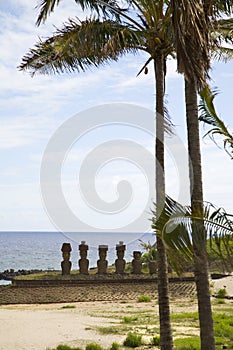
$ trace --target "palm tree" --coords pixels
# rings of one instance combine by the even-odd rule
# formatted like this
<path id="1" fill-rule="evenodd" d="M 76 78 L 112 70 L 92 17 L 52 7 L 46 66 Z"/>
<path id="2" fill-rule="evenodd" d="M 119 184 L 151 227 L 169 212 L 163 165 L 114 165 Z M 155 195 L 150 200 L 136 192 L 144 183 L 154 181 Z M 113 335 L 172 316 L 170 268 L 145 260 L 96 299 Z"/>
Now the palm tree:
<path id="1" fill-rule="evenodd" d="M 216 21 L 212 24 L 211 19 L 220 16 L 221 12 L 228 14 L 232 9 L 232 1 L 215 1 L 211 0 L 201 1 L 193 1 L 173 0 L 173 25 L 176 43 L 176 47 L 178 62 L 178 71 L 184 74 L 185 78 L 185 88 L 186 116 L 188 140 L 189 163 L 190 183 L 191 205 L 192 215 L 203 220 L 203 195 L 201 157 L 199 134 L 197 92 L 199 90 L 207 85 L 206 81 L 210 66 L 211 48 L 217 44 L 217 41 L 212 39 L 210 34 L 219 27 L 220 23 Z M 207 253 L 204 221 L 198 220 L 198 230 L 196 225 L 192 225 L 194 273 L 196 283 L 200 328 L 201 350 L 214 350 L 215 348 L 213 325 L 209 287 L 208 268 Z"/>
<path id="2" fill-rule="evenodd" d="M 24 70 L 30 70 L 32 74 L 38 73 L 47 74 L 78 70 L 84 71 L 90 66 L 98 66 L 112 60 L 117 61 L 121 56 L 131 52 L 143 51 L 148 53 L 149 57 L 139 73 L 146 69 L 150 61 L 154 63 L 156 98 L 156 159 L 158 166 L 156 166 L 156 200 L 159 209 L 163 207 L 165 197 L 164 154 L 164 89 L 166 58 L 174 52 L 173 40 L 171 24 L 171 9 L 169 1 L 151 0 L 133 0 L 127 3 L 127 9 L 121 8 L 117 1 L 80 1 L 76 1 L 83 9 L 90 8 L 94 13 L 87 20 L 70 19 L 61 30 L 57 30 L 52 37 L 38 43 L 23 59 L 19 69 Z M 161 238 L 157 236 L 158 260 L 158 285 L 160 328 L 160 345 L 162 350 L 173 350 L 173 345 L 170 319 L 166 252 Z M 38 20 L 38 24 L 45 20 L 54 7 L 59 4 L 59 0 L 43 0 L 41 4 L 41 10 Z"/>

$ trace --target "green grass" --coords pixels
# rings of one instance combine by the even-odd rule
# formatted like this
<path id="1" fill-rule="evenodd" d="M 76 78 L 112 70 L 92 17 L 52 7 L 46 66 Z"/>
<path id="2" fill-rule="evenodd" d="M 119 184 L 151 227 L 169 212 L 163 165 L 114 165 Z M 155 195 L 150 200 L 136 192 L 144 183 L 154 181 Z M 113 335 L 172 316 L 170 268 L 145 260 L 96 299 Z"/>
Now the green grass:
<path id="1" fill-rule="evenodd" d="M 121 347 L 121 345 L 116 342 L 113 342 L 110 348 L 110 350 L 119 350 Z"/>
<path id="2" fill-rule="evenodd" d="M 128 334 L 123 344 L 125 345 L 123 346 L 127 346 L 133 348 L 139 347 L 139 346 L 143 345 L 142 338 L 142 336 L 135 333 L 128 333 Z"/>
<path id="3" fill-rule="evenodd" d="M 127 332 L 132 330 L 132 327 L 126 327 L 125 325 L 123 326 L 119 325 L 121 326 L 109 326 L 103 327 L 101 326 L 96 328 L 96 329 L 99 333 L 103 335 L 114 334 L 123 334 L 127 333 Z"/>
<path id="4" fill-rule="evenodd" d="M 192 336 L 184 338 L 179 338 L 174 340 L 175 350 L 200 350 L 200 337 L 196 336 Z"/>
<path id="5" fill-rule="evenodd" d="M 146 295 L 142 295 L 138 297 L 138 302 L 151 302 L 151 297 Z"/>
<path id="6" fill-rule="evenodd" d="M 77 307 L 74 305 L 64 305 L 66 306 L 62 306 L 61 309 L 74 309 Z"/>
<path id="7" fill-rule="evenodd" d="M 198 320 L 198 314 L 197 312 L 194 312 L 190 313 L 185 313 L 171 314 L 171 319 L 174 320 L 184 320 L 189 319 Z"/>
<path id="8" fill-rule="evenodd" d="M 88 345 L 87 343 L 85 350 L 103 350 L 103 349 L 99 344 L 95 343 L 89 343 Z"/>
<path id="9" fill-rule="evenodd" d="M 155 336 L 153 337 L 152 338 L 150 344 L 155 346 L 159 346 L 160 344 L 160 336 Z"/>
<path id="10" fill-rule="evenodd" d="M 217 299 L 216 302 L 216 304 L 226 304 L 226 301 L 223 299 Z"/>
<path id="11" fill-rule="evenodd" d="M 126 337 L 124 346 L 133 348 L 141 345 L 143 336 L 147 337 L 147 345 L 143 344 L 145 349 L 151 349 L 153 346 L 157 348 L 159 343 L 159 322 L 157 309 L 153 303 L 149 306 L 138 305 L 138 310 L 134 308 L 128 308 L 129 305 L 120 307 L 113 311 L 106 312 L 106 317 L 114 319 L 114 323 L 110 324 L 106 327 L 92 327 L 88 329 L 97 329 L 101 334 L 108 335 L 108 334 L 123 335 Z M 198 326 L 198 312 L 182 312 L 182 310 L 187 311 L 190 303 L 182 301 L 182 308 L 175 308 L 181 312 L 171 314 L 171 319 L 172 325 L 176 339 L 174 341 L 174 350 L 200 350 L 200 340 L 198 335 L 199 331 Z M 216 346 L 216 350 L 222 350 L 222 345 L 226 346 L 228 350 L 233 350 L 233 303 L 229 300 L 225 300 L 225 304 L 220 305 L 216 304 L 216 300 L 222 300 L 216 298 L 213 304 L 213 314 Z M 61 345 L 58 348 L 49 350 L 80 350 L 80 348 L 73 348 L 66 345 Z M 122 349 L 123 345 L 122 346 L 115 342 L 107 350 L 118 350 Z M 95 310 L 91 314 L 91 316 L 99 316 L 103 313 Z M 87 350 L 100 350 L 94 347 Z M 64 305 L 68 307 L 74 305 Z"/>
<path id="12" fill-rule="evenodd" d="M 123 323 L 135 323 L 138 319 L 138 317 L 136 316 L 124 316 L 123 319 Z"/>
<path id="13" fill-rule="evenodd" d="M 49 350 L 83 350 L 79 347 L 71 347 L 67 345 L 63 344 L 58 345 L 55 349 L 46 349 Z"/>

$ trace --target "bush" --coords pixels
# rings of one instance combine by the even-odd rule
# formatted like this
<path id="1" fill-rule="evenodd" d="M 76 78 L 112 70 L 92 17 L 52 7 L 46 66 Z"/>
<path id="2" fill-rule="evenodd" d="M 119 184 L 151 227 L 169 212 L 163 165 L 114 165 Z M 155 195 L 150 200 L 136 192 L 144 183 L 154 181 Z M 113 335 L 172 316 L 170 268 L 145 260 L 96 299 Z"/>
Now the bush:
<path id="1" fill-rule="evenodd" d="M 142 295 L 138 297 L 138 302 L 151 302 L 151 297 L 150 296 Z"/>
<path id="2" fill-rule="evenodd" d="M 123 321 L 125 323 L 132 323 L 138 320 L 138 317 L 134 316 L 124 316 Z"/>
<path id="3" fill-rule="evenodd" d="M 227 296 L 227 292 L 225 288 L 222 288 L 218 290 L 216 294 L 216 297 L 221 298 L 223 298 Z"/>
<path id="4" fill-rule="evenodd" d="M 71 350 L 71 347 L 70 346 L 61 344 L 62 345 L 58 345 L 56 349 L 57 350 Z"/>
<path id="5" fill-rule="evenodd" d="M 56 349 L 53 350 L 82 350 L 82 349 L 78 347 L 74 347 L 74 348 L 67 345 L 61 344 L 57 346 Z"/>
<path id="6" fill-rule="evenodd" d="M 121 346 L 119 346 L 121 345 L 115 342 L 113 342 L 111 346 L 110 350 L 119 350 Z"/>
<path id="7" fill-rule="evenodd" d="M 151 345 L 159 346 L 160 344 L 160 337 L 158 336 L 154 336 L 151 340 Z"/>
<path id="8" fill-rule="evenodd" d="M 91 343 L 87 344 L 85 349 L 88 350 L 103 350 L 103 349 L 99 344 L 95 343 Z"/>
<path id="9" fill-rule="evenodd" d="M 124 346 L 126 346 L 134 348 L 142 345 L 143 344 L 142 341 L 142 336 L 135 333 L 128 333 L 128 334 L 124 342 Z"/>

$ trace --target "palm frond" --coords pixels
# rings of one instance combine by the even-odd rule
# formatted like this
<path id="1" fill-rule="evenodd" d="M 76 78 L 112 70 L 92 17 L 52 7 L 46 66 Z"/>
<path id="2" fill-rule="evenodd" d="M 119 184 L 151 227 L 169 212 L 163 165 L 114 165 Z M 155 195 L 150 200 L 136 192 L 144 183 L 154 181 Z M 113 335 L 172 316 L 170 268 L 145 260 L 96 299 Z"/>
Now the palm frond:
<path id="1" fill-rule="evenodd" d="M 84 21 L 74 20 L 70 20 L 61 30 L 57 30 L 53 36 L 44 41 L 40 40 L 36 45 L 34 49 L 31 49 L 29 53 L 23 57 L 21 65 L 19 67 L 20 70 L 30 70 L 31 74 L 39 73 L 44 74 L 68 72 L 76 70 L 80 71 L 84 71 L 91 66 L 97 66 L 105 63 L 111 60 L 116 60 L 122 55 L 129 51 L 134 52 L 145 43 L 138 32 L 128 25 L 125 25 L 112 20 L 99 21 L 101 20 L 93 18 Z"/>
<path id="2" fill-rule="evenodd" d="M 233 48 L 226 47 L 220 46 L 222 47 L 216 47 L 216 46 L 211 49 L 211 54 L 212 58 L 219 61 L 220 60 L 225 61 L 223 62 L 227 62 L 232 59 L 233 59 Z"/>
<path id="3" fill-rule="evenodd" d="M 213 126 L 203 137 L 209 135 L 216 144 L 215 136 L 221 136 L 223 139 L 223 146 L 225 151 L 229 154 L 232 159 L 233 157 L 233 134 L 230 133 L 227 127 L 223 121 L 219 118 L 215 109 L 213 101 L 217 93 L 212 91 L 208 88 L 204 88 L 200 93 L 201 99 L 199 106 L 200 115 L 199 120 L 209 125 Z"/>
<path id="4" fill-rule="evenodd" d="M 233 4 L 232 0 L 214 0 L 216 1 L 212 1 L 213 13 L 212 11 L 213 16 L 218 17 L 227 16 L 231 16 L 233 12 Z"/>
<path id="5" fill-rule="evenodd" d="M 197 81 L 199 87 L 206 85 L 206 79 L 208 76 L 208 72 L 210 68 L 210 59 L 209 52 L 210 42 L 208 26 L 209 25 L 203 4 L 203 1 L 199 0 L 172 0 L 173 26 L 176 45 L 177 56 L 178 72 L 185 74 L 187 80 Z"/>
<path id="6" fill-rule="evenodd" d="M 233 18 L 227 18 L 229 19 L 224 19 L 216 20 L 212 22 L 211 31 L 212 44 L 211 47 L 211 53 L 212 57 L 219 60 L 221 59 L 225 61 L 227 61 L 233 57 Z"/>
<path id="7" fill-rule="evenodd" d="M 55 7 L 59 5 L 60 1 L 61 0 L 40 0 L 39 4 L 37 6 L 40 10 L 40 12 L 38 16 L 36 24 L 39 25 L 40 25 L 40 23 L 45 21 L 49 14 L 54 11 Z"/>
<path id="8" fill-rule="evenodd" d="M 201 249 L 203 243 L 209 242 L 210 251 L 215 253 L 226 267 L 229 263 L 233 267 L 232 255 L 233 253 L 233 216 L 226 213 L 224 209 L 220 208 L 216 208 L 213 204 L 205 202 L 203 216 L 192 215 L 190 206 L 184 206 L 167 196 L 166 197 L 164 208 L 159 218 L 156 218 L 156 208 L 153 212 L 152 225 L 153 230 L 162 237 L 170 260 L 172 265 L 178 273 L 182 272 L 185 266 L 192 262 L 195 252 L 194 246 Z"/>
<path id="9" fill-rule="evenodd" d="M 101 1 L 91 0 L 75 0 L 76 4 L 80 6 L 82 10 L 89 9 L 92 11 L 97 11 L 95 12 L 99 14 L 101 11 L 104 15 L 108 12 L 112 13 L 111 8 L 115 6 L 119 8 L 115 0 L 105 0 L 103 5 Z M 61 0 L 40 0 L 39 5 L 38 3 L 37 8 L 39 8 L 39 14 L 36 23 L 39 27 L 40 24 L 45 22 L 47 18 L 55 9 L 60 3 Z"/>

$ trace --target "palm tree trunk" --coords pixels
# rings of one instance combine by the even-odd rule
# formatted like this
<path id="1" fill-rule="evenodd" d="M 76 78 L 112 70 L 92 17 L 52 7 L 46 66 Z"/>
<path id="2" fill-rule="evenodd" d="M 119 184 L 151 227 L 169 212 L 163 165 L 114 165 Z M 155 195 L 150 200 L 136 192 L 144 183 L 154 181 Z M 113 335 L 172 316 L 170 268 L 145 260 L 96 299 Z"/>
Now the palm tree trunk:
<path id="1" fill-rule="evenodd" d="M 207 254 L 205 232 L 203 223 L 201 223 L 198 228 L 197 232 L 192 232 L 193 237 L 194 255 L 194 270 L 197 293 L 200 328 L 201 350 L 214 350 L 215 348 L 213 324 L 210 295 L 209 284 Z M 186 117 L 187 123 L 188 140 L 189 160 L 190 186 L 192 212 L 194 216 L 203 217 L 203 199 L 202 178 L 201 155 L 200 150 L 199 129 L 196 85 L 195 81 L 189 81 L 185 80 Z M 201 224 L 201 235 L 199 229 Z"/>
<path id="2" fill-rule="evenodd" d="M 165 201 L 165 183 L 164 160 L 164 61 L 162 55 L 158 55 L 154 61 L 156 88 L 156 206 L 159 212 L 163 208 Z M 158 277 L 158 298 L 159 306 L 160 328 L 160 344 L 161 350 L 173 350 L 173 343 L 170 319 L 169 294 L 167 259 L 165 248 L 162 240 L 157 234 L 157 255 Z"/>

